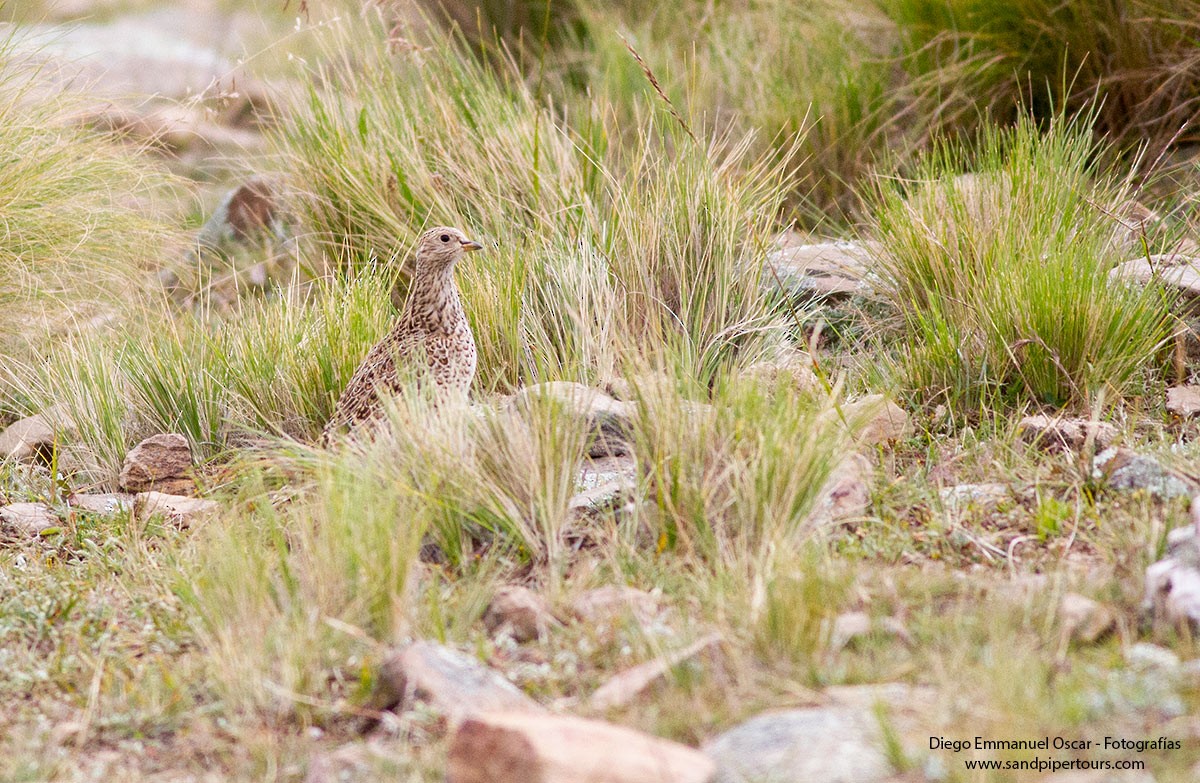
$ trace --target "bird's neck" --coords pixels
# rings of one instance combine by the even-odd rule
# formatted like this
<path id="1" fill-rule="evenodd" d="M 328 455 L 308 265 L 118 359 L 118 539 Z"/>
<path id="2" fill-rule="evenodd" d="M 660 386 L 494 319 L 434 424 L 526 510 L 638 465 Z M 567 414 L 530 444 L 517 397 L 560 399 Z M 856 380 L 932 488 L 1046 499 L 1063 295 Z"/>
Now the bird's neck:
<path id="1" fill-rule="evenodd" d="M 453 271 L 453 265 L 435 266 L 418 265 L 412 280 L 411 290 L 401 322 L 420 325 L 426 329 L 451 332 L 463 321 L 464 315 Z"/>

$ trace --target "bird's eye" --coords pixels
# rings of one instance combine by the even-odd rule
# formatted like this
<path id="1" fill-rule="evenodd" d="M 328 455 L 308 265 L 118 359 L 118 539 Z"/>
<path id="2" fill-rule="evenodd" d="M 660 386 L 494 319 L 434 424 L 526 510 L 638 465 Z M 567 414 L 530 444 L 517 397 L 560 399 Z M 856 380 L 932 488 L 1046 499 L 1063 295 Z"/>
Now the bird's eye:
<path id="1" fill-rule="evenodd" d="M 440 236 L 440 240 L 444 243 L 449 242 L 450 238 L 448 234 L 444 234 Z"/>

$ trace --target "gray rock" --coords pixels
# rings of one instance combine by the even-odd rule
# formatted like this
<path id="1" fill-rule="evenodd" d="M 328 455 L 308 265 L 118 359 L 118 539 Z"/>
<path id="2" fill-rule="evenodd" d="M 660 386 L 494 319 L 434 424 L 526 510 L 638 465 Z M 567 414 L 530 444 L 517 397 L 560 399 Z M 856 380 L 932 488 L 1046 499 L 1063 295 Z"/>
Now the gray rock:
<path id="1" fill-rule="evenodd" d="M 768 255 L 763 275 L 764 288 L 792 295 L 805 296 L 828 301 L 842 300 L 854 295 L 869 295 L 872 290 L 866 278 L 870 269 L 875 263 L 876 250 L 866 245 L 848 241 L 829 241 L 812 244 L 799 244 L 789 243 Z"/>
<path id="2" fill-rule="evenodd" d="M 1095 450 L 1107 449 L 1117 438 L 1119 433 L 1116 427 L 1108 423 L 1079 418 L 1060 418 L 1042 415 L 1024 417 L 1017 426 L 1022 441 L 1047 451 L 1081 451 L 1090 442 Z"/>
<path id="3" fill-rule="evenodd" d="M 559 405 L 564 412 L 588 431 L 590 439 L 587 454 L 592 457 L 618 456 L 630 454 L 630 444 L 637 407 L 632 403 L 619 401 L 602 392 L 577 383 L 561 381 L 540 384 L 524 389 L 510 398 L 509 405 L 518 410 L 526 409 L 537 400 L 545 400 Z"/>
<path id="4" fill-rule="evenodd" d="M 409 710 L 418 702 L 426 704 L 445 717 L 450 725 L 456 725 L 471 714 L 496 711 L 541 712 L 542 708 L 498 672 L 483 665 L 478 660 L 452 648 L 427 641 L 416 641 L 390 654 L 380 667 L 375 703 L 382 709 Z"/>
<path id="5" fill-rule="evenodd" d="M 638 468 L 636 460 L 630 454 L 618 457 L 604 457 L 587 460 L 583 465 L 576 483 L 577 489 L 581 492 L 587 492 L 609 484 L 636 484 L 638 476 Z"/>
<path id="6" fill-rule="evenodd" d="M 944 488 L 938 492 L 943 502 L 949 510 L 956 510 L 973 506 L 984 509 L 993 507 L 1011 498 L 1011 491 L 1007 485 L 998 483 L 981 483 L 979 484 L 964 484 Z"/>
<path id="7" fill-rule="evenodd" d="M 823 526 L 861 519 L 865 514 L 870 505 L 872 469 L 872 462 L 860 453 L 851 453 L 833 470 L 822 491 L 811 517 L 815 524 Z"/>
<path id="8" fill-rule="evenodd" d="M 484 625 L 490 635 L 495 636 L 506 634 L 516 641 L 521 643 L 544 637 L 550 628 L 558 624 L 541 595 L 525 587 L 519 586 L 504 586 L 497 589 L 483 616 Z"/>
<path id="9" fill-rule="evenodd" d="M 1191 509 L 1192 524 L 1171 531 L 1168 535 L 1166 557 L 1148 567 L 1146 572 L 1143 610 L 1173 623 L 1188 622 L 1200 626 L 1200 497 L 1193 498 Z"/>
<path id="10" fill-rule="evenodd" d="M 62 434 L 71 430 L 73 426 L 64 406 L 55 405 L 45 411 L 16 421 L 0 432 L 0 459 L 30 460 L 40 455 L 48 455 L 57 440 L 61 440 Z"/>
<path id="11" fill-rule="evenodd" d="M 882 738 L 877 721 L 868 713 L 837 707 L 821 707 L 762 714 L 722 734 L 704 746 L 703 750 L 717 763 L 718 771 L 715 783 L 798 783 L 802 781 L 819 781 L 823 783 L 873 783 L 887 781 L 894 772 L 882 749 Z"/>
<path id="12" fill-rule="evenodd" d="M 1195 483 L 1180 474 L 1165 467 L 1153 458 L 1122 448 L 1110 448 L 1096 455 L 1093 465 L 1093 478 L 1104 483 L 1111 489 L 1125 491 L 1144 491 L 1162 499 L 1189 497 L 1196 491 Z"/>
<path id="13" fill-rule="evenodd" d="M 189 475 L 192 465 L 192 458 L 189 443 L 183 435 L 171 433 L 155 435 L 145 439 L 132 449 L 126 457 L 119 478 L 119 487 L 130 492 L 140 492 L 155 491 L 175 495 L 187 494 L 194 490 L 194 481 Z"/>
<path id="14" fill-rule="evenodd" d="M 1116 615 L 1108 606 L 1082 595 L 1075 593 L 1066 593 L 1060 602 L 1058 615 L 1064 637 L 1084 644 L 1090 644 L 1099 640 L 1109 633 L 1116 625 Z"/>
<path id="15" fill-rule="evenodd" d="M 47 505 L 40 503 L 16 503 L 0 507 L 0 537 L 16 540 L 26 540 L 35 538 L 47 530 L 57 526 L 60 522 Z"/>
<path id="16" fill-rule="evenodd" d="M 1170 253 L 1154 255 L 1146 258 L 1138 258 L 1121 264 L 1113 269 L 1109 275 L 1111 280 L 1144 284 L 1155 282 L 1177 293 L 1187 300 L 1200 298 L 1200 258 L 1183 254 Z"/>
<path id="17" fill-rule="evenodd" d="M 1140 670 L 1153 670 L 1172 675 L 1177 674 L 1180 668 L 1180 658 L 1173 652 L 1163 647 L 1145 642 L 1140 642 L 1129 647 L 1125 653 L 1126 662 L 1132 668 Z"/>
<path id="18" fill-rule="evenodd" d="M 631 513 L 637 494 L 637 482 L 627 476 L 623 476 L 573 496 L 568 504 L 568 524 L 574 526 L 585 524 L 609 517 L 619 517 Z"/>

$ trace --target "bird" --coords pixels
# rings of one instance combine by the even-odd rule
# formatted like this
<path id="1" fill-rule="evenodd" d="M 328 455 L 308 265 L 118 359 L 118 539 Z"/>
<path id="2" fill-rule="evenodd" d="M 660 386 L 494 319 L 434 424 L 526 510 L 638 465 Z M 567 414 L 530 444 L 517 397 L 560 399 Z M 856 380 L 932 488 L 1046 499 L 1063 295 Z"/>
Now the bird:
<path id="1" fill-rule="evenodd" d="M 477 350 L 454 277 L 455 266 L 467 253 L 481 250 L 483 245 L 470 239 L 460 229 L 442 226 L 426 231 L 418 240 L 415 253 L 415 267 L 407 300 L 399 318 L 386 336 L 373 346 L 341 394 L 322 435 L 322 442 L 328 444 L 335 433 L 345 429 L 353 432 L 366 423 L 377 422 L 383 418 L 383 397 L 400 394 L 408 382 L 432 383 L 434 403 L 449 396 L 466 397 L 476 370 Z"/>

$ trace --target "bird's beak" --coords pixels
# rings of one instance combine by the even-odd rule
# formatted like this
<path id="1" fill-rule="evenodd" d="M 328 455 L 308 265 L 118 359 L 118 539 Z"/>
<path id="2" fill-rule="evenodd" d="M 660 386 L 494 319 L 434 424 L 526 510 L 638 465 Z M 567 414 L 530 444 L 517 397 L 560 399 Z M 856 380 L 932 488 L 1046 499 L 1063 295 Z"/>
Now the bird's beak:
<path id="1" fill-rule="evenodd" d="M 464 251 L 469 252 L 477 251 L 483 249 L 483 245 L 477 242 L 470 240 L 465 240 L 461 242 Z"/>

